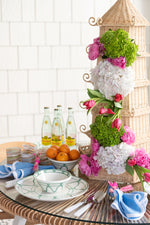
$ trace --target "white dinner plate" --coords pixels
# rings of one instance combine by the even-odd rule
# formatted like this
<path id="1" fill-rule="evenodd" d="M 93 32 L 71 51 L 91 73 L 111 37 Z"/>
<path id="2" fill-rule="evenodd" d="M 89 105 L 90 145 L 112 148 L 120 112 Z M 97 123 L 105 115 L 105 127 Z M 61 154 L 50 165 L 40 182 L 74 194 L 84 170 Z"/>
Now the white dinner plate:
<path id="1" fill-rule="evenodd" d="M 71 199 L 79 196 L 83 194 L 87 191 L 89 186 L 87 182 L 80 178 L 73 176 L 72 177 L 66 184 L 66 185 L 63 191 L 60 192 L 62 193 L 56 193 L 50 194 L 52 193 L 43 192 L 41 188 L 36 181 L 33 176 L 29 176 L 18 181 L 15 186 L 16 190 L 22 195 L 29 198 L 36 200 L 47 201 L 59 201 Z"/>

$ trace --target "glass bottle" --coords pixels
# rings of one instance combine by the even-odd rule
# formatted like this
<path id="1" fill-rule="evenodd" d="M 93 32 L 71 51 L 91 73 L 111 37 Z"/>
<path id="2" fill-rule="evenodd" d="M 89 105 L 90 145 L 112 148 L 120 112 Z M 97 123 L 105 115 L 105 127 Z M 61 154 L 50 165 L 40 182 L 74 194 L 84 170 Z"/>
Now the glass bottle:
<path id="1" fill-rule="evenodd" d="M 49 146 L 51 143 L 51 123 L 50 116 L 49 107 L 44 107 L 44 115 L 42 124 L 41 135 L 41 141 L 43 146 Z"/>
<path id="2" fill-rule="evenodd" d="M 54 145 L 60 146 L 62 143 L 62 128 L 61 123 L 58 112 L 58 109 L 54 109 L 54 117 L 52 125 L 52 140 L 51 144 Z"/>
<path id="3" fill-rule="evenodd" d="M 62 106 L 61 105 L 57 105 L 58 111 L 58 117 L 60 118 L 62 129 L 62 144 L 66 143 L 65 142 L 65 137 L 64 139 L 65 132 L 65 128 L 63 116 L 62 111 Z"/>
<path id="4" fill-rule="evenodd" d="M 74 118 L 74 113 L 73 108 L 70 108 L 69 106 L 68 111 L 68 117 L 66 125 L 66 144 L 69 146 L 74 146 L 76 143 L 76 126 Z"/>

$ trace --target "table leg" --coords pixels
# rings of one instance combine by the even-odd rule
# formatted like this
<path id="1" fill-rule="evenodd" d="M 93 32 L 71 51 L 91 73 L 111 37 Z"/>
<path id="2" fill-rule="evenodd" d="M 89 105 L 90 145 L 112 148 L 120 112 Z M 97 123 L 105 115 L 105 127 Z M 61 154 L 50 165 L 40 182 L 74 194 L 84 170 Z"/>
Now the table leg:
<path id="1" fill-rule="evenodd" d="M 13 223 L 13 225 L 25 225 L 26 223 L 26 219 L 19 216 L 15 216 Z"/>

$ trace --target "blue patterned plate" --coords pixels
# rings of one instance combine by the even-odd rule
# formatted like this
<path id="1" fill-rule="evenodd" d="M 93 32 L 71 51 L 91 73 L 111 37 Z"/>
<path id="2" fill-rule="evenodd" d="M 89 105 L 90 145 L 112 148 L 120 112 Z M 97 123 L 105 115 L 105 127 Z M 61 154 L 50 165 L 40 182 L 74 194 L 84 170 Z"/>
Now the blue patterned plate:
<path id="1" fill-rule="evenodd" d="M 78 177 L 72 176 L 71 178 L 66 184 L 63 191 L 60 192 L 62 193 L 51 193 L 43 192 L 41 188 L 36 181 L 33 176 L 29 176 L 18 181 L 15 186 L 16 190 L 22 195 L 29 198 L 36 200 L 47 201 L 59 201 L 71 199 L 79 196 L 83 194 L 87 191 L 89 186 L 87 182 L 82 179 Z"/>

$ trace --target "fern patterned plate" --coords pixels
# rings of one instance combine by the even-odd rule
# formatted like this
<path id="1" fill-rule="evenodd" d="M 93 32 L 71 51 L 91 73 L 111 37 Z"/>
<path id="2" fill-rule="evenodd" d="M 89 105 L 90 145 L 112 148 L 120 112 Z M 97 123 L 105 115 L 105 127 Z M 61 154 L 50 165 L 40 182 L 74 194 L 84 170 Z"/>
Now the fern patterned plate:
<path id="1" fill-rule="evenodd" d="M 36 181 L 33 176 L 29 176 L 18 181 L 15 186 L 16 190 L 22 195 L 29 198 L 36 200 L 47 201 L 59 201 L 71 199 L 79 196 L 83 194 L 87 191 L 89 186 L 87 182 L 80 178 L 73 176 L 72 177 L 66 184 L 63 191 L 60 192 L 62 193 L 53 193 L 43 192 L 41 188 Z"/>

